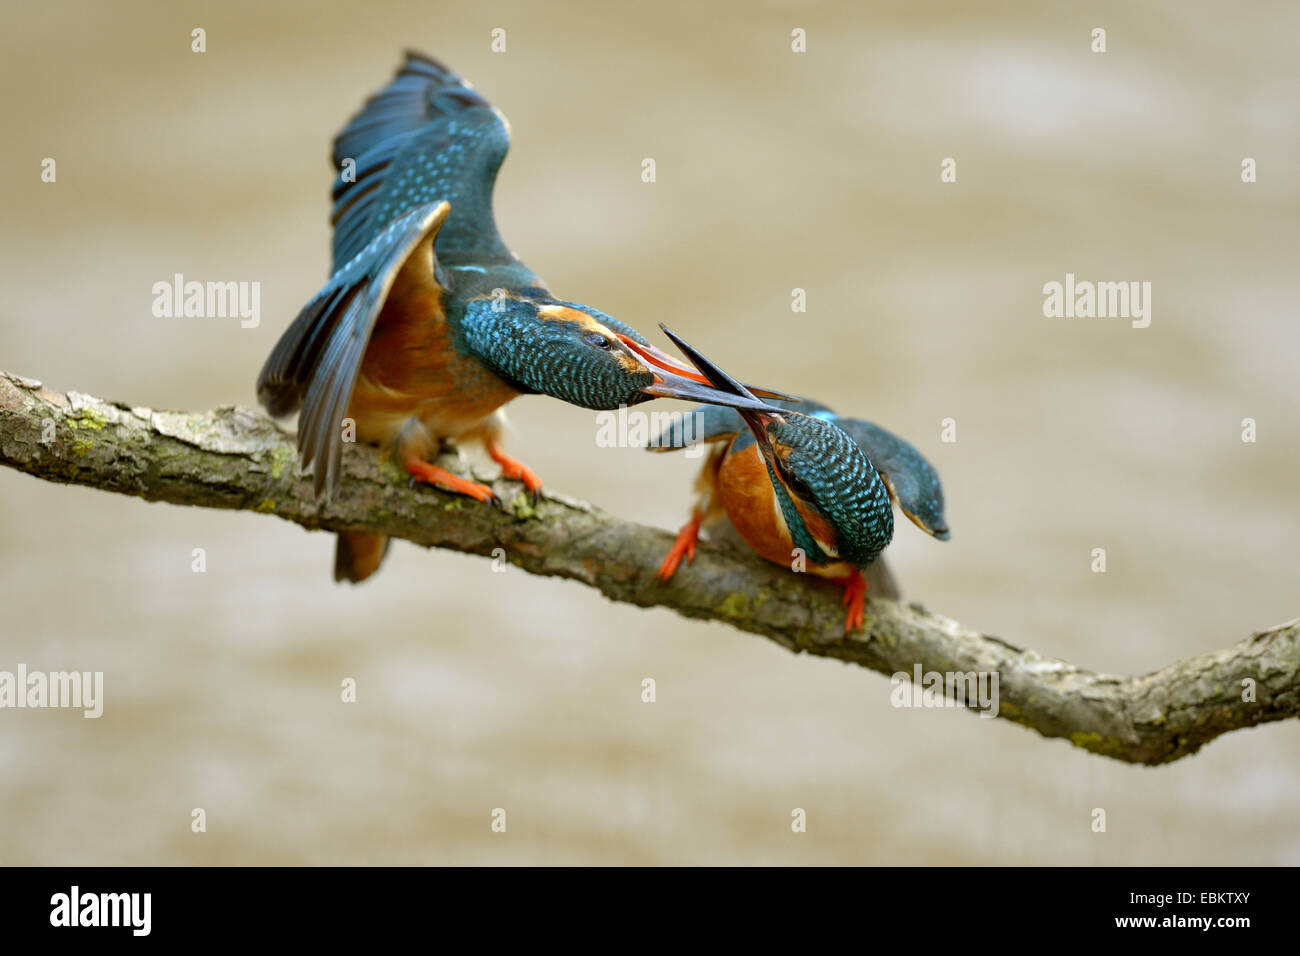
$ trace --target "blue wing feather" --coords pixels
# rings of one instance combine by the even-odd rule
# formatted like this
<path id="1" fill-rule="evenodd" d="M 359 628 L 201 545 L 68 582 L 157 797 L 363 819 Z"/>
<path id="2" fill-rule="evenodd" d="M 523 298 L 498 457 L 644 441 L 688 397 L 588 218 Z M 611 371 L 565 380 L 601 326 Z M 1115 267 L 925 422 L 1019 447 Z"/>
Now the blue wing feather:
<path id="1" fill-rule="evenodd" d="M 274 416 L 287 415 L 301 408 L 299 443 L 304 465 L 314 465 L 317 493 L 336 486 L 341 452 L 341 419 L 345 415 L 369 337 L 393 281 L 412 255 L 429 256 L 436 284 L 446 286 L 444 266 L 470 265 L 466 287 L 475 282 L 541 289 L 541 281 L 513 256 L 499 235 L 491 209 L 496 174 L 510 146 L 505 120 L 466 80 L 430 58 L 410 53 L 390 84 L 372 97 L 336 138 L 332 155 L 339 172 L 333 187 L 333 276 L 289 327 L 269 357 L 258 380 L 258 397 Z"/>
<path id="2" fill-rule="evenodd" d="M 392 223 L 338 270 L 326 285 L 304 308 L 270 355 L 258 379 L 258 397 L 273 415 L 286 415 L 302 407 L 299 425 L 299 447 L 304 467 L 315 466 L 315 489 L 318 495 L 337 486 L 342 442 L 341 429 L 367 343 L 388 292 L 400 271 L 408 264 L 423 266 L 415 257 L 428 256 L 428 269 L 437 269 L 431 247 L 448 214 L 447 203 L 432 203 L 414 209 Z"/>
<path id="3" fill-rule="evenodd" d="M 439 201 L 449 201 L 453 209 L 438 239 L 437 255 L 445 263 L 512 264 L 517 262 L 499 234 L 491 207 L 496 175 L 509 149 L 509 131 L 501 114 L 463 78 L 430 58 L 409 52 L 406 61 L 390 85 L 371 98 L 335 140 L 333 158 L 339 173 L 333 188 L 335 229 L 333 252 L 335 268 L 346 262 L 393 219 L 416 206 Z M 351 158 L 356 168 L 343 165 Z"/>

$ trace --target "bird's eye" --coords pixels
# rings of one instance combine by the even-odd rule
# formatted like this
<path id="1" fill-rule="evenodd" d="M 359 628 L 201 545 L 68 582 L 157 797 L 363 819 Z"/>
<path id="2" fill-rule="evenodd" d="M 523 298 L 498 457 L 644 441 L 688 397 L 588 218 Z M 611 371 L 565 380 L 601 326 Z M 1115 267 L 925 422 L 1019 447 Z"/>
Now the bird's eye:
<path id="1" fill-rule="evenodd" d="M 612 342 L 604 336 L 597 332 L 592 331 L 583 334 L 583 340 L 589 344 L 607 351 L 612 348 Z"/>

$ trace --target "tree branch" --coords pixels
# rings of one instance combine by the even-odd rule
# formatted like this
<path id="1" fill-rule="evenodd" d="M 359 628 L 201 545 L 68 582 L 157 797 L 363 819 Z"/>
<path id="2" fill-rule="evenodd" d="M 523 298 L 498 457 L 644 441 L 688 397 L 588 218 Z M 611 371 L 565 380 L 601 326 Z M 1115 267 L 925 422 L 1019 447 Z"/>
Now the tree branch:
<path id="1" fill-rule="evenodd" d="M 548 493 L 535 509 L 511 482 L 495 486 L 509 506 L 505 511 L 425 487 L 409 488 L 404 473 L 368 448 L 346 448 L 341 492 L 326 506 L 313 499 L 310 480 L 298 475 L 293 439 L 258 412 L 235 406 L 202 413 L 166 412 L 113 404 L 73 392 L 55 393 L 36 382 L 0 371 L 0 463 L 46 480 L 78 484 L 169 503 L 272 513 L 310 529 L 376 532 L 426 545 L 488 556 L 500 547 L 509 562 L 530 573 L 576 579 L 614 600 L 645 607 L 662 605 L 686 616 L 714 620 L 772 639 L 791 651 L 836 658 L 886 674 L 921 672 L 998 674 L 999 716 L 1117 760 L 1158 765 L 1187 756 L 1221 733 L 1300 715 L 1300 619 L 1254 634 L 1229 648 L 1198 656 L 1139 678 L 1093 673 L 970 630 L 952 620 L 889 600 L 871 599 L 863 632 L 844 639 L 838 587 L 769 564 L 746 550 L 702 543 L 691 571 L 662 586 L 652 573 L 673 540 L 669 533 L 619 519 L 581 502 Z"/>

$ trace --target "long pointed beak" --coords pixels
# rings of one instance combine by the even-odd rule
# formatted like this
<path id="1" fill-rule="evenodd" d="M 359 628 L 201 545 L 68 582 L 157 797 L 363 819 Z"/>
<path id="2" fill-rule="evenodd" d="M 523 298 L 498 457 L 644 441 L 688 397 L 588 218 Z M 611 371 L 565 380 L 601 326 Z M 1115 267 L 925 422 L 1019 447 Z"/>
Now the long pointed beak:
<path id="1" fill-rule="evenodd" d="M 654 370 L 655 380 L 640 390 L 645 394 L 656 397 L 666 397 L 735 408 L 743 415 L 747 413 L 779 413 L 780 410 L 768 405 L 760 399 L 751 394 L 740 394 L 715 388 L 706 383 L 662 369 Z"/>
<path id="2" fill-rule="evenodd" d="M 732 377 L 700 352 L 661 323 L 660 327 L 665 333 L 699 371 L 701 376 L 720 391 L 741 398 L 755 398 L 749 388 Z M 737 409 L 752 431 L 763 455 L 769 461 L 775 460 L 775 452 L 764 425 L 774 418 L 779 418 L 785 413 L 780 409 L 765 405 L 759 407 L 731 405 Z"/>
<path id="3" fill-rule="evenodd" d="M 678 377 L 687 379 L 703 384 L 709 384 L 705 376 L 652 345 L 644 345 L 625 335 L 617 334 L 618 338 L 627 348 L 653 368 L 672 373 Z M 745 386 L 752 395 L 768 398 L 793 401 L 798 400 L 787 394 L 766 388 L 754 386 Z"/>

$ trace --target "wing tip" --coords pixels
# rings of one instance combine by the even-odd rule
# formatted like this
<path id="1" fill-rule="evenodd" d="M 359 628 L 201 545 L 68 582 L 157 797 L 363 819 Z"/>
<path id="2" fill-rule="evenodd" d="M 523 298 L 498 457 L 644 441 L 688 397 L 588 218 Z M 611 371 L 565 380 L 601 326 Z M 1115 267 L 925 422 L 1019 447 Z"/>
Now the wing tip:
<path id="1" fill-rule="evenodd" d="M 403 51 L 403 66 L 409 65 L 415 63 L 431 66 L 443 72 L 451 72 L 444 64 L 433 57 L 423 52 L 412 47 L 406 47 Z"/>

